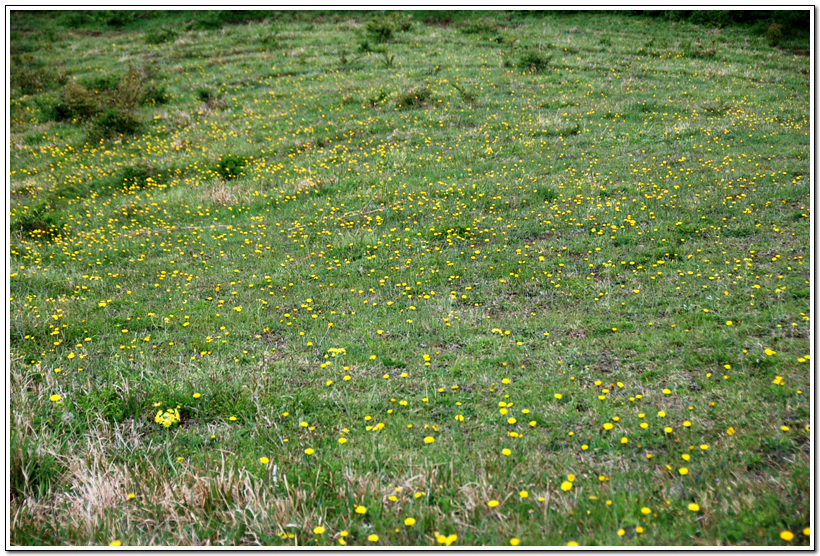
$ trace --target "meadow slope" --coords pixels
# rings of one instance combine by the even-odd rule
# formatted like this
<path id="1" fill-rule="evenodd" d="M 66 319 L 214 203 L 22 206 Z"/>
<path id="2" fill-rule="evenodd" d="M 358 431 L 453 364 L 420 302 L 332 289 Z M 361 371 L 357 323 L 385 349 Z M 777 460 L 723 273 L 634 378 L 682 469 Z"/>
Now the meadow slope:
<path id="1" fill-rule="evenodd" d="M 10 543 L 16 545 L 157 544 L 374 545 L 809 545 L 811 432 L 809 111 L 810 59 L 803 47 L 740 26 L 716 27 L 618 14 L 437 13 L 269 13 L 240 20 L 229 12 L 144 15 L 16 12 L 12 13 L 8 201 Z"/>

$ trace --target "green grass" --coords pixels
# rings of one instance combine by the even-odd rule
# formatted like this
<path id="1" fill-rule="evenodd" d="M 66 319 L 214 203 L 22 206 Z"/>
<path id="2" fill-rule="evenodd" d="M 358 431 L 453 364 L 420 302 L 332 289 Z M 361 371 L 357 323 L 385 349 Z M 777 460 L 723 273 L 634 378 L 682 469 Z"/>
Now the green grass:
<path id="1" fill-rule="evenodd" d="M 810 308 L 809 60 L 805 43 L 766 35 L 761 25 L 713 27 L 703 16 L 637 17 L 623 13 L 415 12 L 408 14 L 263 12 L 13 12 L 11 20 L 10 225 L 10 542 L 15 545 L 342 545 L 717 545 L 810 545 Z M 180 421 L 164 428 L 154 418 L 167 409 L 178 409 Z"/>

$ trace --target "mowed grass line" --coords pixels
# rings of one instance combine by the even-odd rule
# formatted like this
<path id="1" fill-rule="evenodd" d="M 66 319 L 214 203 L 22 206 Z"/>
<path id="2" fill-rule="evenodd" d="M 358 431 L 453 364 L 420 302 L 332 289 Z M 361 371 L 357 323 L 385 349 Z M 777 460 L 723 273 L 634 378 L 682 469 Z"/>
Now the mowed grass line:
<path id="1" fill-rule="evenodd" d="M 614 13 L 529 15 L 515 12 L 303 13 L 185 13 L 148 16 L 16 13 L 12 18 L 9 394 L 10 532 L 14 545 L 568 545 L 809 545 L 811 428 L 809 104 L 808 61 L 798 43 L 777 41 L 741 25 L 719 28 Z"/>

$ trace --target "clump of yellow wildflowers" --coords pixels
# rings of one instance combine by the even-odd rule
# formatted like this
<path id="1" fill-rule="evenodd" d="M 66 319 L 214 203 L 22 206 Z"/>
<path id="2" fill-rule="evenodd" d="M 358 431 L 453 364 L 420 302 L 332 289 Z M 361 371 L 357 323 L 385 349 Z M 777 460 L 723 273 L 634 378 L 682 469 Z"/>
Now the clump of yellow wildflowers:
<path id="1" fill-rule="evenodd" d="M 164 411 L 160 409 L 157 413 L 155 417 L 155 422 L 162 424 L 166 428 L 168 428 L 175 424 L 179 423 L 180 419 L 180 415 L 178 409 L 174 408 L 169 408 Z"/>

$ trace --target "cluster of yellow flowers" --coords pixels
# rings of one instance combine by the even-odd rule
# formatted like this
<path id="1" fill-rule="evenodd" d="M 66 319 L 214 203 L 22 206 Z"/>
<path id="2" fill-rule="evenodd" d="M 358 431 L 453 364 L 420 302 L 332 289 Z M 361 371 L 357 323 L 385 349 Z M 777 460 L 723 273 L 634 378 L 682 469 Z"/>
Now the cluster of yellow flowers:
<path id="1" fill-rule="evenodd" d="M 180 419 L 180 415 L 178 409 L 174 408 L 169 408 L 164 411 L 160 409 L 157 413 L 155 417 L 155 422 L 162 424 L 166 429 L 174 424 L 179 423 Z"/>

